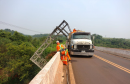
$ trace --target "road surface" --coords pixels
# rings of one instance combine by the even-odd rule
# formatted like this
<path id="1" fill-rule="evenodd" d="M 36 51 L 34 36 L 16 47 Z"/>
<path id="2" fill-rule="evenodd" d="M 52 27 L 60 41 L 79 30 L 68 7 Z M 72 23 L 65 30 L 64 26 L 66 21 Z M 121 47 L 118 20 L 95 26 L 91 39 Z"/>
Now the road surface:
<path id="1" fill-rule="evenodd" d="M 90 58 L 91 57 L 77 56 L 71 56 L 72 62 L 71 60 L 72 64 L 72 67 L 76 83 L 77 84 L 130 84 L 130 60 L 125 59 L 121 58 L 120 57 L 105 53 L 98 51 L 95 50 L 95 54 L 94 56 Z"/>

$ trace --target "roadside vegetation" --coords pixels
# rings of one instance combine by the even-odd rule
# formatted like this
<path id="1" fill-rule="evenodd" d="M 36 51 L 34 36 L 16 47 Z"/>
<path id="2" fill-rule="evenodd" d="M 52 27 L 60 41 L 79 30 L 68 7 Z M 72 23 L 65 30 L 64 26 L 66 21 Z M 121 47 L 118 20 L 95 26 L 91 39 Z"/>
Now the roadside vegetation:
<path id="1" fill-rule="evenodd" d="M 40 71 L 40 68 L 35 65 L 35 64 L 30 61 L 30 58 L 34 53 L 40 46 L 45 40 L 47 36 L 47 35 L 42 36 L 34 35 L 34 37 L 32 36 L 24 35 L 16 31 L 12 31 L 8 29 L 4 30 L 0 30 L 0 84 L 25 84 L 29 83 L 32 78 Z M 50 60 L 52 56 L 56 53 L 56 39 L 45 51 L 44 53 L 43 51 L 42 57 L 43 57 L 48 61 Z M 64 37 L 63 36 L 59 36 L 57 39 L 57 40 L 61 38 L 64 39 Z"/>
<path id="2" fill-rule="evenodd" d="M 100 46 L 105 47 L 116 48 L 129 49 L 130 49 L 130 39 L 118 38 L 104 38 L 100 35 L 94 34 L 92 35 L 95 36 L 94 43 L 95 46 Z"/>

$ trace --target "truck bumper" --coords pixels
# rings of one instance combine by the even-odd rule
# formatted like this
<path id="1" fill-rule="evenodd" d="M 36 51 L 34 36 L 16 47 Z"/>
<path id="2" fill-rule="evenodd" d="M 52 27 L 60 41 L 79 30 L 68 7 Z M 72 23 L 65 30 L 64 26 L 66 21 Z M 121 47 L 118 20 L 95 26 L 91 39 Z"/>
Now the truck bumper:
<path id="1" fill-rule="evenodd" d="M 94 52 L 83 52 L 85 53 L 79 52 L 75 52 L 71 51 L 70 54 L 73 55 L 81 55 L 86 56 L 90 56 L 94 55 Z"/>

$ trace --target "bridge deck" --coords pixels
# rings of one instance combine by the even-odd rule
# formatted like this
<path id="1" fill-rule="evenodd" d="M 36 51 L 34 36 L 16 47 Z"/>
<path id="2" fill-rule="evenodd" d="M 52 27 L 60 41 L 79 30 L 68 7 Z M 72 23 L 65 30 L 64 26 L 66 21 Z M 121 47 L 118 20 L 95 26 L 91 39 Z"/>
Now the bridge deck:
<path id="1" fill-rule="evenodd" d="M 121 58 L 120 57 L 105 53 L 99 51 L 95 51 L 95 55 L 92 58 L 80 56 L 74 56 L 70 57 L 72 58 L 72 66 L 76 82 L 76 84 L 130 84 L 130 60 L 125 59 Z"/>

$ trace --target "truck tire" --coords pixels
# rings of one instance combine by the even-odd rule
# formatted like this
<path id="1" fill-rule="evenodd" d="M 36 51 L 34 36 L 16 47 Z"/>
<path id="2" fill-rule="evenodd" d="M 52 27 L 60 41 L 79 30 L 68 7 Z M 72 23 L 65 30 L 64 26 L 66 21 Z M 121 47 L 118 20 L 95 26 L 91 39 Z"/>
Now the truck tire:
<path id="1" fill-rule="evenodd" d="M 90 58 L 94 56 L 92 55 L 89 56 Z"/>

